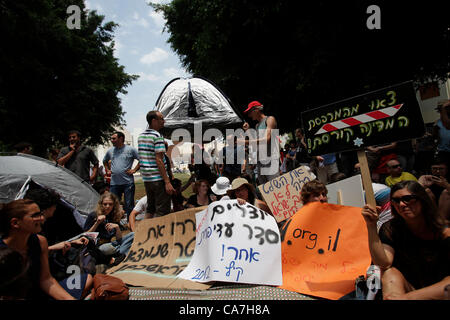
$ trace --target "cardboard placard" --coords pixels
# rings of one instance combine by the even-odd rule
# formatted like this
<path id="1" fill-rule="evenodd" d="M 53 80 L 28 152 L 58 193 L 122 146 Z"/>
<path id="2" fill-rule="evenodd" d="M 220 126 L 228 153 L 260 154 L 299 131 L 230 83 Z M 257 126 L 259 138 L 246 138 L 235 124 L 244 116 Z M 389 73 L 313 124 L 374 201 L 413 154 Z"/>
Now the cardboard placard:
<path id="1" fill-rule="evenodd" d="M 362 186 L 362 182 L 361 175 L 357 175 L 331 184 L 326 185 L 328 192 L 327 196 L 328 198 L 328 203 L 348 206 L 359 207 L 359 208 L 363 207 L 365 203 L 364 196 L 364 191 Z"/>
<path id="2" fill-rule="evenodd" d="M 209 205 L 207 210 L 197 213 L 197 238 L 194 254 L 189 264 L 178 277 L 199 282 L 220 281 L 253 284 L 278 285 L 282 284 L 281 259 L 281 244 L 279 231 L 275 220 L 272 215 L 247 203 L 240 206 L 236 200 L 224 200 L 215 202 Z"/>
<path id="3" fill-rule="evenodd" d="M 315 176 L 310 172 L 309 167 L 301 166 L 258 187 L 264 200 L 270 209 L 277 221 L 280 222 L 289 218 L 297 212 L 303 205 L 301 200 L 300 193 L 304 184 L 315 179 Z"/>
<path id="4" fill-rule="evenodd" d="M 172 213 L 162 217 L 149 219 L 145 219 L 138 224 L 135 234 L 133 243 L 127 257 L 117 266 L 109 269 L 107 273 L 119 278 L 129 285 L 156 288 L 205 289 L 211 286 L 178 278 L 178 276 L 188 264 L 191 258 L 194 253 L 196 236 L 195 232 L 196 228 L 195 213 L 205 209 L 207 207 L 199 207 Z"/>
<path id="5" fill-rule="evenodd" d="M 365 275 L 367 269 L 371 262 L 371 258 L 369 250 L 367 228 L 361 213 L 361 208 L 351 207 L 317 202 L 313 202 L 304 206 L 291 218 L 286 222 L 281 231 L 282 243 L 283 284 L 281 288 L 309 295 L 335 300 L 355 290 L 355 279 L 361 275 Z"/>
<path id="6" fill-rule="evenodd" d="M 425 132 L 425 126 L 412 82 L 407 82 L 327 105 L 313 110 L 309 110 L 301 114 L 303 127 L 309 154 L 316 155 L 355 150 L 370 146 L 411 139 L 423 136 Z"/>

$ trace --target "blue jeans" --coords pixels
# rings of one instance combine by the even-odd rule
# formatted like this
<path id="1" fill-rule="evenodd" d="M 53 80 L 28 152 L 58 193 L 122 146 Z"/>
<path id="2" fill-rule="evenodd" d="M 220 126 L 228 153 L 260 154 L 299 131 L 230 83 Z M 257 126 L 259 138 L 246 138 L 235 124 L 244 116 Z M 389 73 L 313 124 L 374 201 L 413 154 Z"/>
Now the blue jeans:
<path id="1" fill-rule="evenodd" d="M 120 240 L 116 240 L 109 243 L 105 243 L 99 247 L 99 249 L 104 255 L 109 256 L 115 255 L 116 253 L 120 253 L 126 255 L 130 249 L 134 239 L 134 232 L 130 232 L 124 236 Z"/>
<path id="2" fill-rule="evenodd" d="M 119 199 L 120 200 L 122 196 L 123 193 L 124 197 L 124 210 L 128 218 L 129 214 L 130 214 L 134 207 L 135 186 L 134 182 L 130 184 L 120 185 L 111 185 L 110 188 L 110 192 L 116 195 Z"/>

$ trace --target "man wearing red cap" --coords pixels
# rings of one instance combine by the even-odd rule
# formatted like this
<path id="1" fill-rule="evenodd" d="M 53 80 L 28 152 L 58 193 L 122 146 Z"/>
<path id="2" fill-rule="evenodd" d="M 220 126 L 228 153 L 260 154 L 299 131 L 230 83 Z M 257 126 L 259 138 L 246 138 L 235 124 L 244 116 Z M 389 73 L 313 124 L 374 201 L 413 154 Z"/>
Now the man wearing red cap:
<path id="1" fill-rule="evenodd" d="M 257 131 L 257 138 L 252 141 L 246 140 L 245 143 L 256 142 L 258 145 L 258 155 L 257 164 L 258 184 L 263 184 L 279 176 L 279 143 L 276 134 L 277 124 L 276 119 L 272 116 L 266 116 L 263 111 L 263 105 L 257 101 L 253 101 L 249 103 L 247 109 L 243 112 L 251 119 L 258 122 L 255 128 Z M 247 122 L 243 124 L 243 129 L 246 130 L 250 127 Z"/>

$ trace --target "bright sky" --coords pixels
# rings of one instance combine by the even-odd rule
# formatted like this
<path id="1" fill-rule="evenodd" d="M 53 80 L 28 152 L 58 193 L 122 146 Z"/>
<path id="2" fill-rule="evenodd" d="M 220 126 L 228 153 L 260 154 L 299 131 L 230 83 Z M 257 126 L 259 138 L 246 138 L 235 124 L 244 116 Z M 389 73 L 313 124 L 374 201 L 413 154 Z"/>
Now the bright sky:
<path id="1" fill-rule="evenodd" d="M 140 75 L 140 78 L 127 88 L 128 94 L 120 96 L 125 114 L 126 127 L 131 134 L 136 135 L 146 129 L 146 113 L 154 108 L 157 98 L 167 83 L 175 77 L 191 77 L 181 65 L 179 58 L 172 50 L 167 42 L 169 36 L 167 32 L 162 32 L 165 21 L 162 14 L 155 12 L 151 6 L 147 5 L 149 0 L 85 0 L 86 7 L 90 10 L 95 10 L 100 14 L 105 16 L 104 22 L 113 21 L 120 25 L 115 31 L 115 56 L 119 59 L 119 64 L 124 66 L 127 73 Z M 150 0 L 155 3 L 167 3 L 172 0 Z"/>

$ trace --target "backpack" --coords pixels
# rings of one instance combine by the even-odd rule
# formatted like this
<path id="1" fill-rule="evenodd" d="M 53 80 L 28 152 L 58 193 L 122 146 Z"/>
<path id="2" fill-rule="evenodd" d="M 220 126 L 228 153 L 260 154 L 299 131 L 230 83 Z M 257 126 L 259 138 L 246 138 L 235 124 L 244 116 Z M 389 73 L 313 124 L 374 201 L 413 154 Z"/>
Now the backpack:
<path id="1" fill-rule="evenodd" d="M 93 279 L 93 288 L 91 292 L 91 300 L 128 300 L 129 296 L 129 289 L 122 280 L 116 277 L 104 274 L 96 274 Z"/>

